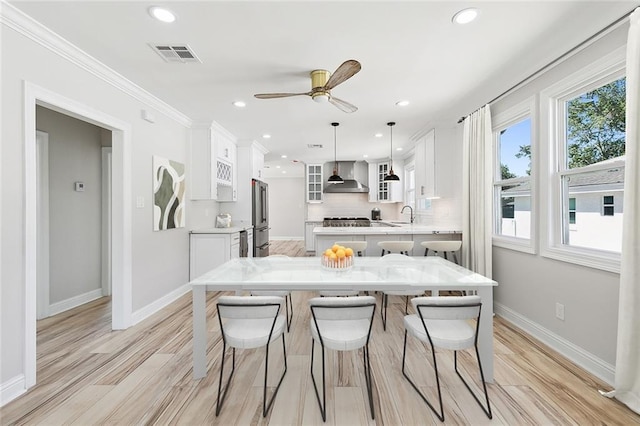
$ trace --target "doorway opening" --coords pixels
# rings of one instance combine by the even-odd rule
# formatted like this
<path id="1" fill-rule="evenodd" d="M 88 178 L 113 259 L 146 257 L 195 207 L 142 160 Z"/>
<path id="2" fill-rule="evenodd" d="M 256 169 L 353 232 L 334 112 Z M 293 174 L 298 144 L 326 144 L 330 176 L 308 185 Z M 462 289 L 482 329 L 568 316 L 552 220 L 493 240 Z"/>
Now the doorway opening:
<path id="1" fill-rule="evenodd" d="M 24 91 L 25 95 L 24 133 L 25 137 L 25 267 L 24 271 L 26 287 L 25 308 L 25 384 L 28 389 L 36 383 L 36 320 L 38 313 L 37 289 L 38 267 L 38 184 L 37 180 L 38 176 L 36 120 L 36 106 L 41 106 L 108 130 L 112 134 L 111 175 L 109 181 L 111 185 L 111 204 L 109 208 L 111 219 L 111 246 L 109 251 L 111 258 L 112 329 L 125 329 L 131 325 L 132 264 L 131 251 L 132 242 L 131 221 L 131 128 L 130 124 L 83 104 L 25 81 Z"/>

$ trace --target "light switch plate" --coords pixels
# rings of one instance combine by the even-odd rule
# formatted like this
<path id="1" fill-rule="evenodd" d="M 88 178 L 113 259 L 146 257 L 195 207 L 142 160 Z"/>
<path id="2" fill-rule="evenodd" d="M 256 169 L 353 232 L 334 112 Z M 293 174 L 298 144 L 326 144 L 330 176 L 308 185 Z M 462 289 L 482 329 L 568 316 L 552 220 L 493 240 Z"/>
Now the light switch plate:
<path id="1" fill-rule="evenodd" d="M 144 208 L 145 200 L 144 202 L 144 197 L 140 196 L 139 195 L 136 199 L 136 207 L 139 208 Z"/>

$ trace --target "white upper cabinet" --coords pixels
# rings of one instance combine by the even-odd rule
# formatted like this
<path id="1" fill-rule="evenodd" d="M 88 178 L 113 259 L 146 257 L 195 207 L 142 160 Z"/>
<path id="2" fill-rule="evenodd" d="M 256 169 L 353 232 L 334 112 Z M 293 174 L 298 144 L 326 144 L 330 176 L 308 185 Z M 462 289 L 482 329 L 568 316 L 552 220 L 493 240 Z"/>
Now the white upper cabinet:
<path id="1" fill-rule="evenodd" d="M 322 202 L 323 188 L 323 164 L 305 164 L 306 176 L 306 201 L 309 203 L 318 203 Z"/>
<path id="2" fill-rule="evenodd" d="M 191 129 L 191 199 L 202 199 L 224 201 L 235 201 L 237 196 L 236 184 L 237 180 L 235 138 L 223 128 L 214 122 L 213 124 L 194 124 Z"/>
<path id="3" fill-rule="evenodd" d="M 369 163 L 369 202 L 403 202 L 404 189 L 403 178 L 404 178 L 403 167 L 397 159 L 393 164 L 394 173 L 400 178 L 400 181 L 386 182 L 384 180 L 385 175 L 387 175 L 390 168 L 390 160 L 383 160 Z"/>

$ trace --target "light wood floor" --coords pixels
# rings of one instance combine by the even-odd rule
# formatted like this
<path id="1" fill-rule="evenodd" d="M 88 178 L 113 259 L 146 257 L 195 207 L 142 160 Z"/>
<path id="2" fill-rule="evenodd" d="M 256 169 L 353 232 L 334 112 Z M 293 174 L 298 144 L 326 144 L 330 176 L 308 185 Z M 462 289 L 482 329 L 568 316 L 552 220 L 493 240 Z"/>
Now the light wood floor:
<path id="1" fill-rule="evenodd" d="M 260 350 L 239 351 L 235 376 L 220 417 L 215 418 L 215 402 L 220 361 L 221 342 L 215 309 L 218 293 L 208 296 L 208 377 L 196 381 L 192 379 L 191 338 L 191 295 L 187 295 L 148 319 L 125 331 L 110 331 L 110 300 L 105 298 L 38 322 L 37 385 L 27 393 L 1 409 L 1 424 L 160 424 L 279 425 L 322 424 L 309 374 L 310 351 L 309 312 L 306 301 L 313 294 L 301 292 L 293 295 L 295 313 L 291 333 L 286 335 L 288 372 L 267 419 L 261 418 L 261 392 L 264 352 Z M 496 316 L 495 323 L 495 383 L 488 385 L 494 415 L 493 420 L 487 419 L 453 371 L 452 356 L 445 352 L 437 354 L 443 388 L 446 424 L 476 424 L 535 425 L 558 424 L 587 425 L 596 424 L 619 425 L 640 424 L 640 418 L 620 403 L 600 396 L 598 390 L 611 388 Z M 388 330 L 384 332 L 377 314 L 370 346 L 376 421 L 371 420 L 366 398 L 361 352 L 328 355 L 327 424 L 356 425 L 419 425 L 440 423 L 401 375 L 402 322 L 403 300 L 390 298 Z M 409 369 L 425 392 L 434 397 L 434 378 L 425 348 L 412 342 L 408 359 Z M 274 242 L 271 254 L 302 254 L 301 242 Z M 282 356 L 281 344 L 274 344 L 270 358 L 270 372 L 277 376 Z M 472 374 L 476 371 L 468 352 L 460 356 L 463 371 Z"/>

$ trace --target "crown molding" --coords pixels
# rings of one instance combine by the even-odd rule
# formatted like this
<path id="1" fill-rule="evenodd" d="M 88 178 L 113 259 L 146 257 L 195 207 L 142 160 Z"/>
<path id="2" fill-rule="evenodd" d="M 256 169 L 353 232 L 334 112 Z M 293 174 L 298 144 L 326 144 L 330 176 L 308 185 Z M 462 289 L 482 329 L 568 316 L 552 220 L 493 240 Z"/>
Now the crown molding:
<path id="1" fill-rule="evenodd" d="M 0 23 L 12 29 L 100 79 L 112 85 L 117 89 L 170 118 L 187 127 L 191 127 L 193 121 L 187 116 L 134 83 L 96 59 L 15 7 L 9 4 L 4 0 L 0 0 Z"/>

